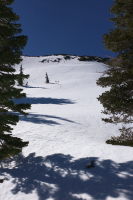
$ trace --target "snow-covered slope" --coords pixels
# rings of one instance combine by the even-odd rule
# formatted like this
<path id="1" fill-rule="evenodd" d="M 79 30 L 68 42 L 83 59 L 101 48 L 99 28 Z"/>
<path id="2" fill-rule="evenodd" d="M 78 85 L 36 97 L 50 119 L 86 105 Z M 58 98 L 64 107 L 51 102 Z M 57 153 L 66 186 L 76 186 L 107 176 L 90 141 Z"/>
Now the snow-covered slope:
<path id="1" fill-rule="evenodd" d="M 27 98 L 20 101 L 32 103 L 32 107 L 27 117 L 21 116 L 20 121 L 13 131 L 14 135 L 20 137 L 26 141 L 29 141 L 29 146 L 23 150 L 23 155 L 16 160 L 17 166 L 12 169 L 1 169 L 1 173 L 10 178 L 0 185 L 0 200 L 39 200 L 111 200 L 113 199 L 122 200 L 133 199 L 133 190 L 132 186 L 133 180 L 132 176 L 133 164 L 133 149 L 130 147 L 106 145 L 105 141 L 113 135 L 119 134 L 118 127 L 110 124 L 106 124 L 101 120 L 102 114 L 101 115 L 102 105 L 98 102 L 97 98 L 104 90 L 100 87 L 96 85 L 96 81 L 107 67 L 102 63 L 94 62 L 80 62 L 77 57 L 73 56 L 69 59 L 64 59 L 64 56 L 60 55 L 58 56 L 36 57 L 23 57 L 23 63 L 24 73 L 30 74 L 28 86 L 23 89 L 27 94 Z M 85 168 L 93 159 L 95 162 L 95 168 Z M 50 80 L 50 84 L 45 84 L 45 73 L 47 72 Z M 19 70 L 19 66 L 15 67 Z"/>

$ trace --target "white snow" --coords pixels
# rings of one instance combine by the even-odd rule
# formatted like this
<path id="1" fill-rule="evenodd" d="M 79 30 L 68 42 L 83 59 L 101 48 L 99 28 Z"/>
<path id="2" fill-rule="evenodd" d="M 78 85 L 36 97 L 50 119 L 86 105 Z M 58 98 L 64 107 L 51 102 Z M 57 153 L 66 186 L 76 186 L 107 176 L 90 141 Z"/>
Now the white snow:
<path id="1" fill-rule="evenodd" d="M 96 81 L 102 74 L 107 67 L 102 63 L 94 62 L 80 62 L 77 57 L 66 61 L 61 55 L 59 56 L 35 57 L 23 57 L 23 63 L 24 73 L 31 75 L 28 81 L 28 86 L 23 88 L 27 95 L 27 99 L 20 100 L 20 102 L 28 102 L 33 105 L 27 117 L 21 115 L 19 124 L 14 128 L 13 135 L 21 138 L 29 143 L 28 147 L 23 149 L 23 155 L 16 160 L 16 166 L 12 168 L 6 168 L 1 169 L 0 173 L 9 179 L 0 184 L 0 200 L 80 200 L 124 200 L 133 199 L 133 161 L 133 148 L 129 147 L 108 145 L 104 142 L 113 135 L 119 135 L 118 127 L 111 124 L 106 124 L 101 120 L 102 114 L 101 115 L 102 105 L 98 102 L 97 97 L 105 90 L 96 85 Z M 90 169 L 86 167 L 91 160 L 95 160 L 95 167 Z M 45 73 L 47 72 L 50 80 L 50 84 L 45 84 Z M 58 58 L 62 60 L 58 63 L 53 61 Z M 46 58 L 49 62 L 40 62 Z M 15 67 L 19 70 L 19 66 Z"/>

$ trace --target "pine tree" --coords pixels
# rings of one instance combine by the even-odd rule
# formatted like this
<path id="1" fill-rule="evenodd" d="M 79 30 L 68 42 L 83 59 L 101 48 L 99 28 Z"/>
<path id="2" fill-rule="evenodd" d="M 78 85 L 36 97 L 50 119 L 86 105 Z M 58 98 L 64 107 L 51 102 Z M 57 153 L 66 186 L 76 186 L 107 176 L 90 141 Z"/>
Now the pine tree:
<path id="1" fill-rule="evenodd" d="M 45 78 L 45 82 L 48 83 L 49 83 L 49 78 L 47 73 L 46 72 Z"/>
<path id="2" fill-rule="evenodd" d="M 21 56 L 22 52 L 21 51 L 25 45 L 27 40 L 27 36 L 20 35 L 21 31 L 21 25 L 15 22 L 20 18 L 11 10 L 10 6 L 13 2 L 13 0 L 0 0 L 0 160 L 17 154 L 21 151 L 24 146 L 28 145 L 28 142 L 24 142 L 19 138 L 12 136 L 11 132 L 13 129 L 13 125 L 16 125 L 19 120 L 18 113 L 26 114 L 25 110 L 30 108 L 30 104 L 19 104 L 15 103 L 15 99 L 21 98 L 22 97 L 26 97 L 26 94 L 22 92 L 22 89 L 15 88 L 15 83 L 16 79 L 15 70 L 13 66 L 20 63 L 22 59 Z"/>
<path id="3" fill-rule="evenodd" d="M 133 0 L 115 0 L 111 12 L 115 15 L 111 20 L 115 23 L 115 28 L 108 33 L 104 35 L 104 42 L 106 47 L 110 50 L 116 53 L 116 57 L 112 59 L 108 62 L 108 69 L 105 74 L 106 75 L 102 77 L 96 82 L 103 87 L 110 87 L 110 89 L 102 94 L 98 99 L 103 105 L 104 109 L 103 113 L 107 115 L 107 118 L 103 119 L 105 122 L 116 123 L 116 124 L 121 123 L 123 127 L 120 130 L 123 137 L 116 138 L 112 138 L 112 140 L 108 140 L 107 143 L 112 143 L 133 146 L 133 133 L 132 129 L 133 115 Z M 121 142 L 121 138 L 123 138 L 122 143 Z"/>
<path id="4" fill-rule="evenodd" d="M 24 74 L 23 72 L 23 68 L 21 64 L 20 68 L 20 72 L 21 73 L 17 74 L 18 84 L 19 86 L 23 86 L 24 84 L 24 80 L 29 78 L 29 75 L 28 74 Z"/>

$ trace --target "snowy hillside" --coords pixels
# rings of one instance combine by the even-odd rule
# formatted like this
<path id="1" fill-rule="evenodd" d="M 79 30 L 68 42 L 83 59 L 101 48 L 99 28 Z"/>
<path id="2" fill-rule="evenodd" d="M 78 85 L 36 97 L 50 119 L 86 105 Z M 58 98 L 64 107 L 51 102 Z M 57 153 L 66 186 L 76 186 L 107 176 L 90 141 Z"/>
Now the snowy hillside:
<path id="1" fill-rule="evenodd" d="M 35 57 L 23 57 L 23 63 L 24 73 L 29 74 L 28 85 L 23 89 L 27 94 L 27 99 L 22 99 L 19 101 L 31 103 L 32 107 L 27 117 L 21 116 L 20 121 L 14 129 L 13 134 L 29 142 L 29 146 L 23 149 L 23 154 L 16 161 L 15 167 L 1 169 L 1 174 L 6 176 L 7 180 L 0 184 L 0 200 L 90 200 L 133 200 L 133 148 L 129 147 L 108 145 L 104 142 L 113 135 L 119 135 L 118 127 L 110 124 L 105 124 L 101 119 L 102 115 L 101 113 L 102 107 L 96 98 L 105 90 L 96 85 L 96 81 L 102 74 L 106 68 L 104 64 L 93 61 L 89 62 L 78 61 L 78 57 L 74 56 L 65 60 L 63 55 L 56 56 Z M 47 72 L 50 80 L 50 84 L 45 84 L 45 73 Z M 94 161 L 94 167 L 90 167 L 91 161 Z M 17 70 L 21 66 L 16 66 Z"/>

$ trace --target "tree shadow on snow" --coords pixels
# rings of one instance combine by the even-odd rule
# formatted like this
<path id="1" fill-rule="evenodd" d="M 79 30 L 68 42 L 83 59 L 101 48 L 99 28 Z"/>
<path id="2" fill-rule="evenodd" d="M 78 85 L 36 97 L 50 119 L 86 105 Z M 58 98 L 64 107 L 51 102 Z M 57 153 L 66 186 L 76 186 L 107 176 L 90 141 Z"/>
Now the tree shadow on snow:
<path id="1" fill-rule="evenodd" d="M 55 104 L 59 105 L 70 104 L 74 104 L 75 102 L 68 99 L 60 98 L 52 98 L 48 97 L 50 98 L 40 97 L 35 97 L 37 98 L 33 97 L 26 97 L 28 98 L 15 99 L 15 103 L 22 103 L 37 104 Z"/>
<path id="2" fill-rule="evenodd" d="M 21 115 L 23 116 L 20 115 L 20 120 L 23 121 L 30 122 L 38 124 L 54 125 L 61 125 L 60 121 L 61 123 L 61 121 L 72 123 L 77 123 L 73 121 L 68 119 L 56 116 L 50 115 L 33 114 L 32 114 L 29 114 L 25 116 Z"/>
<path id="3" fill-rule="evenodd" d="M 39 200 L 49 199 L 50 198 L 54 200 L 85 200 L 86 198 L 79 195 L 85 194 L 91 197 L 96 200 L 106 200 L 107 197 L 113 197 L 115 198 L 120 197 L 120 194 L 124 194 L 128 200 L 132 200 L 133 196 L 133 178 L 131 175 L 133 172 L 133 162 L 120 163 L 116 163 L 111 160 L 107 160 L 99 161 L 97 157 L 84 158 L 76 160 L 72 160 L 73 158 L 69 155 L 60 154 L 56 154 L 50 155 L 46 157 L 36 156 L 34 152 L 28 155 L 30 156 L 25 157 L 21 155 L 15 158 L 16 166 L 11 169 L 7 167 L 0 169 L 0 173 L 3 174 L 10 175 L 13 179 L 14 188 L 11 190 L 14 195 L 21 192 L 28 194 L 36 190 Z M 86 166 L 92 159 L 96 163 L 94 168 L 86 168 Z"/>
<path id="4" fill-rule="evenodd" d="M 46 87 L 36 86 L 32 86 L 28 85 L 26 86 L 22 86 L 26 88 L 30 88 L 39 89 L 37 88 L 44 89 L 48 89 Z"/>

